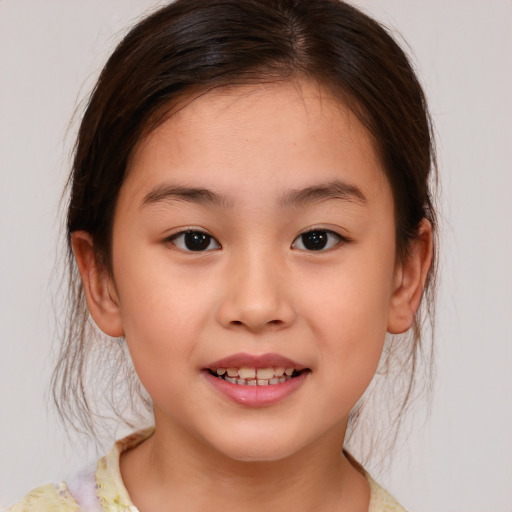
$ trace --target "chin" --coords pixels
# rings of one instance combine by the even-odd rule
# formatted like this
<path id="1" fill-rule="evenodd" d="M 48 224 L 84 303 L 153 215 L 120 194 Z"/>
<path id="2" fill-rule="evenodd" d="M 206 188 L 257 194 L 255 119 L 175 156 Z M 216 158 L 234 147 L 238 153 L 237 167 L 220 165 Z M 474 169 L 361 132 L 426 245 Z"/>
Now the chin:
<path id="1" fill-rule="evenodd" d="M 233 437 L 233 436 L 223 442 L 216 443 L 215 449 L 232 460 L 242 462 L 270 462 L 284 459 L 294 454 L 302 448 L 296 441 L 294 442 L 290 439 L 280 439 L 274 435 L 263 435 L 261 431 L 257 435 Z"/>

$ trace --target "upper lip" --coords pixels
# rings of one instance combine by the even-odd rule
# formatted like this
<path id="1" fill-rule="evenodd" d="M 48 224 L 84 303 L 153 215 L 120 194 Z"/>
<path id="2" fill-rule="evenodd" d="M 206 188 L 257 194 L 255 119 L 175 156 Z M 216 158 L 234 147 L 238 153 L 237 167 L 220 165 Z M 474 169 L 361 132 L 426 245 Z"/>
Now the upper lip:
<path id="1" fill-rule="evenodd" d="M 260 355 L 254 355 L 243 353 L 238 353 L 220 359 L 209 364 L 206 368 L 211 370 L 215 370 L 219 368 L 238 368 L 245 367 L 258 369 L 259 368 L 277 367 L 292 368 L 298 371 L 306 369 L 306 366 L 281 355 L 273 353 L 268 353 Z"/>

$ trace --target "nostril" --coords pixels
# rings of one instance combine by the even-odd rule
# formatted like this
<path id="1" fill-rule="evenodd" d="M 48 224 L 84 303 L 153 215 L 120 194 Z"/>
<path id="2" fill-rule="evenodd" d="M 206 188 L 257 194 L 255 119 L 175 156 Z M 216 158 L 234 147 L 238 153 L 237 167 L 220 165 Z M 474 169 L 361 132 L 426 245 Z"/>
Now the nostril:
<path id="1" fill-rule="evenodd" d="M 282 320 L 276 319 L 275 320 L 271 320 L 262 325 L 263 329 L 265 326 L 270 327 L 277 327 L 281 326 L 286 323 Z M 248 325 L 243 322 L 244 321 L 237 320 L 233 320 L 229 323 L 234 326 L 241 326 Z"/>

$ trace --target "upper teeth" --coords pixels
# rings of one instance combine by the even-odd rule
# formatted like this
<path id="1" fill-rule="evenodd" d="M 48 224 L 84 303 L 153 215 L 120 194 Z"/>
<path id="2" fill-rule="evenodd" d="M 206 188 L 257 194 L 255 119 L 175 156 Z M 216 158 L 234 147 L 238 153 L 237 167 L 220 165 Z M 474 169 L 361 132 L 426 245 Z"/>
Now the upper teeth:
<path id="1" fill-rule="evenodd" d="M 232 383 L 252 385 L 270 385 L 284 382 L 290 378 L 293 373 L 294 369 L 293 367 L 286 368 L 284 367 L 275 367 L 257 368 L 243 367 L 237 368 L 230 367 L 226 368 L 217 368 L 216 372 L 218 376 L 223 378 L 227 381 Z"/>

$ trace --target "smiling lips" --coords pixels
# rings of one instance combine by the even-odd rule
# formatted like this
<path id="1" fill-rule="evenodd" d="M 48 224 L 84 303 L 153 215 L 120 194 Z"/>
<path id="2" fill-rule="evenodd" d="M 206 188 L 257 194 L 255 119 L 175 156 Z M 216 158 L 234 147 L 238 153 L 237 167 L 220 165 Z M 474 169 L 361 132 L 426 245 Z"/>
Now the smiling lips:
<path id="1" fill-rule="evenodd" d="M 285 382 L 293 377 L 293 373 L 297 371 L 292 367 L 287 368 L 283 367 L 276 367 L 256 368 L 243 367 L 239 368 L 217 368 L 215 372 L 217 376 L 226 381 L 233 384 L 255 386 L 262 386 L 273 385 Z"/>
<path id="2" fill-rule="evenodd" d="M 208 380 L 220 393 L 241 404 L 254 407 L 272 404 L 284 398 L 300 386 L 311 371 L 309 368 L 277 354 L 267 354 L 259 356 L 254 356 L 247 354 L 237 354 L 212 363 L 204 370 Z"/>

